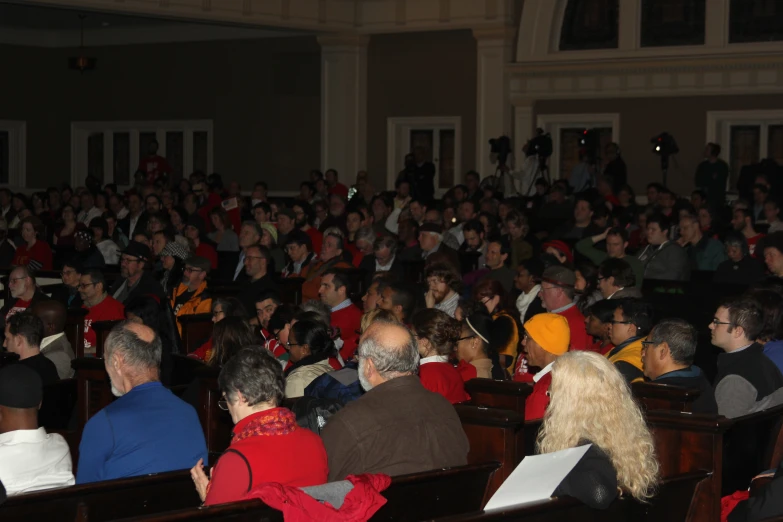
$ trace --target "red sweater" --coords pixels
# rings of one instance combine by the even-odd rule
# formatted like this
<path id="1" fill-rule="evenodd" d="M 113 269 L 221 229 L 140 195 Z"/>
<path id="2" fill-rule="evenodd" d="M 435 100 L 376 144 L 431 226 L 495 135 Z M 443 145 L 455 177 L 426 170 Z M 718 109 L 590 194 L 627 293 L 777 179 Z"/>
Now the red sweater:
<path id="1" fill-rule="evenodd" d="M 304 487 L 325 484 L 328 479 L 327 455 L 323 443 L 318 435 L 304 428 L 299 427 L 286 434 L 254 435 L 231 444 L 229 448 L 219 459 L 213 470 L 209 490 L 204 505 L 210 505 L 238 501 L 253 488 L 264 483 L 272 482 L 295 487 Z M 251 420 L 269 415 L 279 408 L 252 414 L 238 422 L 232 431 L 239 434 Z"/>
<path id="2" fill-rule="evenodd" d="M 349 306 L 331 314 L 331 326 L 340 330 L 340 336 L 343 341 L 343 345 L 340 351 L 343 360 L 347 361 L 352 358 L 358 343 L 358 335 L 356 332 L 360 329 L 362 312 L 356 305 L 350 304 Z"/>
<path id="3" fill-rule="evenodd" d="M 202 242 L 200 244 L 196 247 L 195 251 L 195 255 L 203 257 L 209 260 L 212 269 L 217 269 L 218 259 L 216 250 L 210 245 Z"/>
<path id="4" fill-rule="evenodd" d="M 438 393 L 445 397 L 450 403 L 454 404 L 467 401 L 468 397 L 464 389 L 464 384 L 461 375 L 452 365 L 447 362 L 435 361 L 437 362 L 428 362 L 420 365 L 419 370 L 419 376 L 423 386 L 427 389 L 433 392 Z"/>
<path id="5" fill-rule="evenodd" d="M 320 256 L 322 249 L 323 234 L 317 229 L 313 227 L 311 227 L 304 232 L 310 237 L 312 245 L 312 252 L 313 252 Z"/>
<path id="6" fill-rule="evenodd" d="M 476 367 L 468 363 L 463 360 L 460 360 L 456 367 L 456 370 L 460 376 L 464 383 L 472 379 L 477 378 L 477 371 Z"/>
<path id="7" fill-rule="evenodd" d="M 124 305 L 107 294 L 103 301 L 97 305 L 91 308 L 83 307 L 89 309 L 84 321 L 84 344 L 85 354 L 89 353 L 94 354 L 96 350 L 96 336 L 95 332 L 91 327 L 92 323 L 100 321 L 122 320 L 125 319 L 124 312 Z"/>
<path id="8" fill-rule="evenodd" d="M 551 383 L 552 376 L 551 371 L 540 378 L 538 382 L 534 383 L 532 393 L 526 398 L 525 413 L 525 420 L 542 419 L 549 402 L 549 396 L 547 396 L 547 392 Z"/>
<path id="9" fill-rule="evenodd" d="M 24 266 L 32 264 L 31 268 L 38 270 L 52 270 L 53 266 L 52 253 L 51 249 L 47 243 L 37 239 L 31 248 L 27 244 L 23 244 L 16 248 L 14 257 L 12 261 L 12 265 L 20 266 Z"/>
<path id="10" fill-rule="evenodd" d="M 557 313 L 567 319 L 570 329 L 570 350 L 589 350 L 592 345 L 592 341 L 586 332 L 585 321 L 585 317 L 575 304 L 567 309 Z"/>

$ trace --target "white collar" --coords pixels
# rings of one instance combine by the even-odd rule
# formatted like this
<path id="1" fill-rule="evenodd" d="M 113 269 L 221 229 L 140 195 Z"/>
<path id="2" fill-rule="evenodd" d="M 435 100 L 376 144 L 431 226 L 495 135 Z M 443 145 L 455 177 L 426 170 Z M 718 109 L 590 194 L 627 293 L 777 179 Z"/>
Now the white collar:
<path id="1" fill-rule="evenodd" d="M 444 363 L 448 361 L 448 357 L 447 356 L 435 355 L 436 356 L 431 356 L 423 358 L 420 359 L 420 366 L 425 364 L 432 363 L 441 362 L 439 363 Z"/>
<path id="2" fill-rule="evenodd" d="M 557 314 L 559 313 L 567 310 L 576 305 L 572 302 L 564 306 L 550 311 L 550 313 L 554 313 Z"/>
<path id="3" fill-rule="evenodd" d="M 388 263 L 385 265 L 381 265 L 376 258 L 376 272 L 381 271 L 381 272 L 386 271 L 390 271 L 392 265 L 395 259 L 395 258 L 394 254 L 390 259 Z"/>
<path id="4" fill-rule="evenodd" d="M 42 349 L 58 339 L 65 335 L 65 334 L 66 333 L 62 332 L 61 333 L 46 337 L 41 340 L 40 345 L 40 349 Z"/>
<path id="5" fill-rule="evenodd" d="M 609 296 L 605 299 L 609 300 L 618 292 L 624 289 L 624 287 L 620 287 L 619 289 L 614 292 Z"/>
<path id="6" fill-rule="evenodd" d="M 533 376 L 533 379 L 535 383 L 539 382 L 539 380 L 549 373 L 551 372 L 554 361 L 553 361 L 540 370 L 540 371 Z"/>

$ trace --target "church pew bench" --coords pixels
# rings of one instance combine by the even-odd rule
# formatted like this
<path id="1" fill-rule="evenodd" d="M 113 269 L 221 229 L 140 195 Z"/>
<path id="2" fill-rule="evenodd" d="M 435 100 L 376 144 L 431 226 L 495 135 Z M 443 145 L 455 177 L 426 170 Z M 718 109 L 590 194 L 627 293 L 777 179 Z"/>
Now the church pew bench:
<path id="1" fill-rule="evenodd" d="M 548 522 L 572 520 L 584 522 L 692 522 L 695 508 L 692 502 L 695 493 L 709 476 L 707 472 L 699 471 L 668 478 L 660 485 L 654 498 L 647 504 L 641 503 L 628 496 L 616 499 L 607 510 L 593 509 L 571 497 L 555 498 L 533 505 L 470 513 L 452 517 L 437 519 L 437 522 L 504 522 L 516 521 L 533 522 Z"/>
<path id="2" fill-rule="evenodd" d="M 43 387 L 43 396 L 38 415 L 39 426 L 44 427 L 47 431 L 67 429 L 73 411 L 77 401 L 77 396 L 78 384 L 76 379 L 64 379 L 52 384 Z"/>
<path id="3" fill-rule="evenodd" d="M 494 476 L 487 494 L 491 496 L 521 461 L 525 454 L 525 439 L 526 435 L 524 418 L 512 411 L 494 408 L 489 408 L 457 403 L 455 407 L 470 445 L 468 456 L 468 464 L 492 461 L 500 462 L 501 466 Z"/>
<path id="4" fill-rule="evenodd" d="M 89 310 L 82 308 L 80 309 L 69 309 L 67 312 L 64 332 L 73 350 L 76 357 L 84 357 L 84 319 Z"/>
<path id="5" fill-rule="evenodd" d="M 99 321 L 93 322 L 90 326 L 94 331 L 96 335 L 96 344 L 95 346 L 96 350 L 95 357 L 99 358 L 103 358 L 103 352 L 106 339 L 113 328 L 122 322 L 122 320 L 112 320 L 110 321 Z"/>
<path id="6" fill-rule="evenodd" d="M 479 510 L 483 504 L 490 479 L 499 465 L 495 462 L 449 468 L 393 477 L 390 486 L 381 493 L 387 501 L 370 520 L 374 522 L 413 522 L 449 516 Z M 267 506 L 260 500 L 250 500 L 216 506 L 196 507 L 161 513 L 127 520 L 154 522 L 168 522 L 192 520 L 271 521 L 282 520 L 282 513 Z"/>
<path id="7" fill-rule="evenodd" d="M 722 491 L 724 495 L 748 488 L 753 477 L 764 471 L 777 468 L 783 455 L 783 404 L 760 412 L 750 414 L 732 419 L 731 426 L 726 433 L 724 438 L 723 483 Z"/>
<path id="8" fill-rule="evenodd" d="M 7 502 L 0 506 L 0 520 L 22 520 L 56 522 L 101 522 L 127 517 L 132 517 L 195 506 L 201 503 L 194 486 L 188 469 L 172 472 L 86 484 L 10 497 Z"/>
<path id="9" fill-rule="evenodd" d="M 75 379 L 77 383 L 77 429 L 80 435 L 88 419 L 114 400 L 108 375 L 105 368 L 104 359 L 92 357 L 83 357 L 72 360 L 71 365 L 75 372 Z"/>
<path id="10" fill-rule="evenodd" d="M 305 281 L 305 278 L 293 277 L 282 278 L 278 281 L 278 285 L 280 297 L 283 303 L 289 304 L 293 306 L 299 306 L 302 302 L 302 286 Z M 255 315 L 255 311 L 248 311 L 251 317 Z"/>
<path id="11" fill-rule="evenodd" d="M 182 328 L 181 338 L 182 340 L 182 347 L 186 354 L 190 353 L 196 350 L 211 337 L 213 328 L 212 316 L 211 313 L 187 315 L 177 318 Z"/>
<path id="12" fill-rule="evenodd" d="M 471 398 L 470 402 L 475 405 L 496 408 L 507 409 L 515 412 L 524 418 L 525 414 L 525 405 L 527 397 L 531 394 L 533 388 L 531 384 L 511 381 L 498 381 L 490 379 L 482 379 L 476 378 L 465 382 L 464 388 Z"/>
<path id="13" fill-rule="evenodd" d="M 648 411 L 657 410 L 691 412 L 693 403 L 700 396 L 700 391 L 695 388 L 685 388 L 663 384 L 645 383 L 635 383 L 631 385 L 633 394 L 643 408 Z"/>

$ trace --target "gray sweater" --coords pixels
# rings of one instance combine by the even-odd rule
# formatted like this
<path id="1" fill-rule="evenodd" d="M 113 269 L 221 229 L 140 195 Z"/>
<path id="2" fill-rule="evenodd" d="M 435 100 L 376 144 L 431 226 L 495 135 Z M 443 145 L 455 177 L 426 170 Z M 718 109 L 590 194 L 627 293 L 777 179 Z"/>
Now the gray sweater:
<path id="1" fill-rule="evenodd" d="M 649 245 L 637 256 L 644 268 L 644 279 L 679 281 L 687 281 L 690 277 L 690 265 L 687 252 L 679 245 L 670 241 L 668 241 L 659 246 Z"/>

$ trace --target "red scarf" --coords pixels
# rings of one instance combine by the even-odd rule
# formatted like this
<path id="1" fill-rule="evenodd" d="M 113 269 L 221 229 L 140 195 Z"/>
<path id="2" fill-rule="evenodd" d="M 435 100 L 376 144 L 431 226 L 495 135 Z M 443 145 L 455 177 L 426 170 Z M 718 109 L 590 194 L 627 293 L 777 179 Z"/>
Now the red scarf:
<path id="1" fill-rule="evenodd" d="M 232 443 L 240 441 L 249 437 L 258 436 L 283 435 L 290 433 L 297 429 L 296 417 L 292 411 L 286 408 L 282 408 L 278 407 L 264 412 L 252 419 L 244 426 L 240 432 L 234 433 Z"/>

